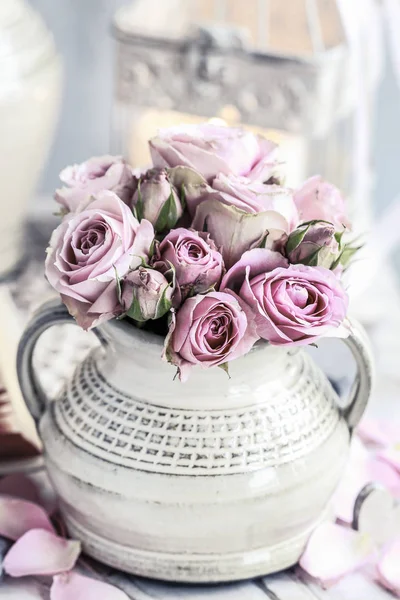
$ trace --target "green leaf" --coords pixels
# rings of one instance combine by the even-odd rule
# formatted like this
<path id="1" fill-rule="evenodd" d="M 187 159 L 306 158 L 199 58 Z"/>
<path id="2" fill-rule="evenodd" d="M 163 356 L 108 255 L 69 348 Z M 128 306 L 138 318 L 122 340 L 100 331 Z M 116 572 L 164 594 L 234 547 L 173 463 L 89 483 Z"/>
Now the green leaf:
<path id="1" fill-rule="evenodd" d="M 268 237 L 270 232 L 267 230 L 263 236 L 259 245 L 260 248 L 266 248 L 266 245 Z"/>
<path id="2" fill-rule="evenodd" d="M 146 321 L 143 317 L 142 314 L 140 304 L 138 300 L 134 294 L 133 300 L 131 306 L 127 312 L 126 315 L 130 318 L 138 322 L 138 323 L 142 323 Z"/>
<path id="3" fill-rule="evenodd" d="M 186 189 L 184 184 L 183 183 L 181 189 L 180 200 L 183 213 L 185 211 L 187 207 L 187 200 Z"/>
<path id="4" fill-rule="evenodd" d="M 170 270 L 172 274 L 172 279 L 171 286 L 174 291 L 177 285 L 176 274 L 176 269 L 174 265 L 169 261 L 167 261 L 169 265 L 170 268 L 167 272 L 168 274 Z"/>
<path id="5" fill-rule="evenodd" d="M 119 278 L 117 270 L 114 264 L 113 266 L 114 270 L 116 279 L 117 287 L 117 295 L 119 303 L 122 304 L 122 293 L 121 282 Z"/>
<path id="6" fill-rule="evenodd" d="M 159 319 L 164 316 L 167 312 L 169 312 L 172 306 L 172 302 L 167 297 L 167 293 L 171 286 L 169 286 L 165 288 L 163 293 L 157 305 L 156 313 L 153 320 L 155 320 Z"/>
<path id="7" fill-rule="evenodd" d="M 221 369 L 227 374 L 229 379 L 231 379 L 229 372 L 229 365 L 228 363 L 224 363 L 220 365 L 217 366 Z"/>
<path id="8" fill-rule="evenodd" d="M 343 250 L 340 257 L 340 264 L 341 264 L 345 267 L 347 266 L 353 257 L 362 247 L 363 246 L 357 246 L 359 247 L 347 245 Z"/>
<path id="9" fill-rule="evenodd" d="M 133 258 L 136 258 L 140 260 L 140 264 L 136 267 L 132 268 L 130 268 L 130 271 L 134 271 L 139 267 L 148 268 L 152 269 L 153 267 L 147 263 L 145 258 L 143 256 L 132 254 L 129 255 Z"/>
<path id="10" fill-rule="evenodd" d="M 341 249 L 342 243 L 342 239 L 345 232 L 345 230 L 344 230 L 340 232 L 336 232 L 334 235 L 335 239 L 338 244 L 340 249 Z"/>
<path id="11" fill-rule="evenodd" d="M 66 208 L 62 206 L 59 210 L 60 211 L 52 213 L 53 215 L 53 216 L 62 218 L 66 216 L 70 211 Z"/>
<path id="12" fill-rule="evenodd" d="M 318 266 L 318 263 L 319 255 L 321 251 L 324 247 L 320 247 L 312 253 L 307 257 L 299 263 L 308 266 Z"/>
<path id="13" fill-rule="evenodd" d="M 162 232 L 166 230 L 172 229 L 175 225 L 178 219 L 178 215 L 177 210 L 176 203 L 172 187 L 170 195 L 167 200 L 164 204 L 160 212 L 156 223 L 154 227 L 157 232 Z"/>
<path id="14" fill-rule="evenodd" d="M 290 235 L 286 245 L 286 254 L 288 255 L 298 247 L 304 239 L 305 236 L 312 224 L 312 221 L 310 223 L 302 225 L 297 229 Z"/>
<path id="15" fill-rule="evenodd" d="M 136 204 L 134 208 L 136 217 L 139 222 L 143 219 L 144 211 L 144 204 L 140 188 L 140 178 L 138 181 L 138 188 L 137 190 L 138 194 L 138 198 Z"/>
<path id="16" fill-rule="evenodd" d="M 331 266 L 331 270 L 333 270 L 341 264 L 342 266 L 347 267 L 350 261 L 357 252 L 363 247 L 362 245 L 358 246 L 353 246 L 349 244 L 344 246 L 344 247 L 337 258 Z"/>
<path id="17" fill-rule="evenodd" d="M 152 259 L 155 253 L 156 245 L 157 241 L 155 237 L 151 243 L 149 250 L 149 259 Z M 151 262 L 151 261 L 152 260 L 148 261 Z"/>
<path id="18" fill-rule="evenodd" d="M 320 219 L 314 219 L 300 224 L 299 227 L 309 226 L 313 226 L 320 223 L 328 224 L 332 226 L 333 226 L 333 223 L 329 221 Z"/>
<path id="19" fill-rule="evenodd" d="M 330 270 L 334 270 L 338 267 L 341 262 L 341 258 L 342 254 L 341 252 L 336 259 L 332 264 L 330 268 Z"/>

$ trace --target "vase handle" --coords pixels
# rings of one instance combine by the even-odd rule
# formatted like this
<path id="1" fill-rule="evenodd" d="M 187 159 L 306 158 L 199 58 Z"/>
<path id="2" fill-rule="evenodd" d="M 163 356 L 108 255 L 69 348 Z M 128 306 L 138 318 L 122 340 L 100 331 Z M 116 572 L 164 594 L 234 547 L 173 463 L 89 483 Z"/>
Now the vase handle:
<path id="1" fill-rule="evenodd" d="M 34 314 L 27 326 L 20 340 L 17 353 L 17 373 L 22 394 L 26 404 L 34 420 L 38 422 L 43 415 L 49 402 L 49 401 L 35 372 L 33 365 L 33 354 L 38 340 L 43 333 L 49 328 L 55 325 L 71 323 L 76 323 L 75 319 L 70 315 L 66 307 L 57 300 L 52 300 L 43 304 Z M 105 346 L 107 342 L 99 330 L 94 329 L 93 332 L 97 337 L 102 345 Z"/>
<path id="2" fill-rule="evenodd" d="M 344 408 L 342 408 L 342 413 L 351 431 L 357 426 L 363 415 L 370 397 L 374 378 L 374 366 L 372 350 L 368 337 L 363 327 L 355 320 L 349 319 L 350 335 L 343 340 L 351 351 L 356 362 L 357 370 L 356 376 L 351 389 L 349 400 Z"/>

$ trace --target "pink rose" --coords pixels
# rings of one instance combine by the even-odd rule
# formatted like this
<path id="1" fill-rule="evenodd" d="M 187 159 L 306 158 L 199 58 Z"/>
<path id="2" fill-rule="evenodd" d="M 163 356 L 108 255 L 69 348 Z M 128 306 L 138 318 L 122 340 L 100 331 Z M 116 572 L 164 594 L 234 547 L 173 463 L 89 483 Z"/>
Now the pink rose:
<path id="1" fill-rule="evenodd" d="M 165 273 L 171 270 L 171 264 L 175 271 L 176 282 L 179 287 L 178 297 L 175 296 L 174 305 L 176 306 L 189 295 L 205 292 L 220 282 L 224 265 L 222 256 L 218 251 L 213 241 L 208 234 L 182 228 L 179 228 L 170 232 L 161 243 L 156 253 L 155 268 Z"/>
<path id="2" fill-rule="evenodd" d="M 243 129 L 230 128 L 208 124 L 186 125 L 161 130 L 158 136 L 150 140 L 150 148 L 154 166 L 163 168 L 181 166 L 189 167 L 197 171 L 211 182 L 219 173 L 245 176 L 254 181 L 266 181 L 276 173 L 278 163 L 276 157 L 277 145 L 272 142 Z"/>
<path id="3" fill-rule="evenodd" d="M 206 368 L 223 365 L 228 362 L 246 354 L 252 347 L 258 338 L 255 332 L 253 317 L 247 307 L 243 303 L 243 307 L 232 294 L 218 292 L 211 292 L 205 295 L 198 295 L 187 299 L 176 315 L 175 321 L 171 324 L 170 331 L 165 344 L 164 358 L 178 367 L 181 380 L 187 380 L 191 368 L 197 365 Z"/>
<path id="4" fill-rule="evenodd" d="M 284 235 L 289 235 L 298 224 L 298 215 L 291 191 L 281 186 L 264 184 L 257 182 L 251 182 L 242 178 L 218 176 L 213 183 L 213 191 L 196 200 L 197 206 L 192 225 L 195 230 L 207 230 L 215 242 L 221 249 L 225 263 L 229 267 L 239 260 L 243 253 L 251 248 L 264 243 L 269 248 L 274 248 Z"/>
<path id="5" fill-rule="evenodd" d="M 80 326 L 89 329 L 121 313 L 117 290 L 117 275 L 120 279 L 132 268 L 137 268 L 141 262 L 141 258 L 147 258 L 154 236 L 153 226 L 145 219 L 139 224 L 128 207 L 112 192 L 105 191 L 98 194 L 87 208 L 81 212 L 67 216 L 52 235 L 46 261 L 46 274 L 50 283 L 61 295 L 63 301 Z"/>
<path id="6" fill-rule="evenodd" d="M 254 310 L 258 336 L 276 345 L 298 345 L 307 344 L 324 335 L 335 335 L 335 331 L 345 319 L 348 305 L 348 297 L 340 282 L 333 272 L 323 267 L 312 267 L 301 265 L 288 265 L 284 258 L 271 251 L 257 249 L 244 254 L 241 264 L 236 265 L 227 273 L 221 286 L 235 287 L 244 279 L 238 295 Z"/>
<path id="7" fill-rule="evenodd" d="M 93 195 L 105 190 L 112 191 L 126 203 L 128 203 L 133 193 L 135 179 L 131 168 L 125 163 L 121 157 L 116 157 L 108 156 L 94 157 L 80 164 L 67 167 L 60 174 L 60 180 L 69 187 L 64 187 L 56 191 L 55 199 L 69 212 L 75 212 L 82 203 L 84 207 Z"/>
<path id="8" fill-rule="evenodd" d="M 345 202 L 340 192 L 336 187 L 322 179 L 322 176 L 313 176 L 306 181 L 294 194 L 294 200 L 298 210 L 301 223 L 316 220 L 324 220 L 331 223 L 340 229 L 347 228 L 351 228 L 351 224 L 347 216 L 346 211 Z"/>

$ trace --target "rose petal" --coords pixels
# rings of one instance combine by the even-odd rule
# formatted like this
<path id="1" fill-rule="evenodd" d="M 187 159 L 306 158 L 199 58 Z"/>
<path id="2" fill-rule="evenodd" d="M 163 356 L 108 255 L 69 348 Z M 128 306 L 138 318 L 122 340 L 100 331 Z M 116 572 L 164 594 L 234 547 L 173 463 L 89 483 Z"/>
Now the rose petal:
<path id="1" fill-rule="evenodd" d="M 377 574 L 379 583 L 399 597 L 400 597 L 400 539 L 397 539 L 384 550 L 377 564 Z"/>
<path id="2" fill-rule="evenodd" d="M 54 532 L 54 529 L 44 509 L 36 504 L 23 500 L 6 496 L 0 496 L 0 535 L 16 541 L 27 532 L 33 529 L 41 529 L 50 532 Z"/>
<path id="3" fill-rule="evenodd" d="M 277 164 L 277 147 L 275 143 L 241 129 L 224 127 L 207 124 L 186 125 L 160 130 L 157 137 L 150 140 L 150 150 L 154 166 L 159 167 L 189 167 L 200 173 L 211 182 L 217 175 L 233 173 L 237 175 L 247 176 L 253 180 L 265 181 L 275 173 Z"/>
<path id="4" fill-rule="evenodd" d="M 346 575 L 356 570 L 362 566 L 374 555 L 375 549 L 370 537 L 332 523 L 324 523 L 317 528 L 311 536 L 299 563 L 302 569 L 312 577 L 318 580 L 324 587 L 328 587 Z"/>
<path id="5" fill-rule="evenodd" d="M 0 495 L 5 495 L 35 503 L 39 501 L 40 497 L 37 489 L 34 483 L 26 476 L 20 473 L 17 473 L 7 476 L 0 480 Z"/>
<path id="6" fill-rule="evenodd" d="M 261 248 L 255 248 L 244 253 L 239 260 L 229 270 L 224 276 L 219 289 L 223 292 L 227 287 L 235 291 L 239 291 L 245 278 L 247 267 L 249 267 L 249 280 L 262 273 L 268 272 L 280 267 L 287 267 L 289 263 L 280 253 L 272 250 Z"/>
<path id="7" fill-rule="evenodd" d="M 218 199 L 212 198 L 204 201 L 198 207 L 191 227 L 198 231 L 206 230 L 220 249 L 228 269 L 239 260 L 245 251 L 261 242 L 267 230 L 269 233 L 267 241 L 269 248 L 286 233 L 289 233 L 290 227 L 285 217 L 276 211 L 272 210 L 254 214 L 244 212 L 235 207 L 222 204 Z"/>
<path id="8" fill-rule="evenodd" d="M 357 435 L 366 443 L 384 447 L 389 445 L 393 445 L 400 440 L 400 423 L 392 420 L 384 419 L 363 418 L 356 430 Z"/>
<path id="9" fill-rule="evenodd" d="M 13 577 L 18 577 L 30 575 L 54 575 L 71 570 L 74 566 L 79 556 L 81 549 L 80 542 L 61 538 L 50 532 L 40 529 L 34 529 L 29 531 L 18 540 L 10 550 L 5 558 L 3 566 L 6 572 Z"/>
<path id="10" fill-rule="evenodd" d="M 115 587 L 97 580 L 89 578 L 73 572 L 55 576 L 53 582 L 50 593 L 50 600 L 129 600 L 128 596 L 122 591 Z"/>
<path id="11" fill-rule="evenodd" d="M 400 447 L 398 444 L 397 446 L 393 446 L 385 449 L 377 453 L 377 457 L 386 462 L 394 468 L 400 474 Z"/>
<path id="12" fill-rule="evenodd" d="M 395 470 L 388 464 L 373 456 L 358 438 L 353 438 L 348 463 L 346 469 L 333 498 L 333 504 L 336 517 L 341 521 L 350 524 L 353 519 L 354 504 L 359 493 L 366 485 L 372 482 L 380 484 L 390 491 L 394 496 L 398 497 L 400 493 L 400 478 Z"/>

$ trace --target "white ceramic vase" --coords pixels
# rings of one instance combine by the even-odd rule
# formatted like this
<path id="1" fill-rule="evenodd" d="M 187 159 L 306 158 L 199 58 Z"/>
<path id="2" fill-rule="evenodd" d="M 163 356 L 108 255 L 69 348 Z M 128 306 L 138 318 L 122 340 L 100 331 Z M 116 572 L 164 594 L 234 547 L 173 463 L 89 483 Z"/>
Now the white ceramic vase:
<path id="1" fill-rule="evenodd" d="M 36 12 L 22 0 L 1 0 L 0 5 L 0 175 L 1 187 L 0 208 L 1 212 L 0 231 L 0 279 L 16 266 L 26 249 L 23 242 L 23 227 L 28 213 L 28 203 L 34 191 L 48 154 L 57 120 L 61 97 L 61 63 L 55 49 L 53 38 Z"/>
<path id="2" fill-rule="evenodd" d="M 52 303 L 42 306 L 28 326 L 19 346 L 18 369 L 23 395 L 38 424 L 44 446 L 47 469 L 60 499 L 61 507 L 70 535 L 82 541 L 84 552 L 122 570 L 149 577 L 184 582 L 211 582 L 235 580 L 268 574 L 296 563 L 312 530 L 323 520 L 331 518 L 329 501 L 340 478 L 347 457 L 351 431 L 361 417 L 369 396 L 371 381 L 371 363 L 366 336 L 357 325 L 346 341 L 354 355 L 359 369 L 350 399 L 341 410 L 338 405 L 339 399 L 324 374 L 303 349 L 286 349 L 261 344 L 246 356 L 230 364 L 230 380 L 221 369 L 196 370 L 185 385 L 174 379 L 174 368 L 161 361 L 162 338 L 114 320 L 94 331 L 103 346 L 91 352 L 57 399 L 45 399 L 31 363 L 37 338 L 50 326 L 72 320 L 64 306 Z"/>

